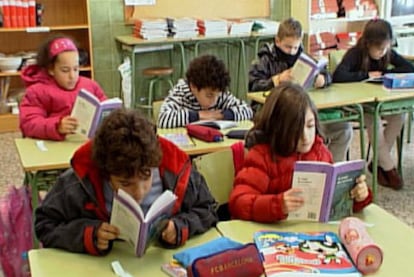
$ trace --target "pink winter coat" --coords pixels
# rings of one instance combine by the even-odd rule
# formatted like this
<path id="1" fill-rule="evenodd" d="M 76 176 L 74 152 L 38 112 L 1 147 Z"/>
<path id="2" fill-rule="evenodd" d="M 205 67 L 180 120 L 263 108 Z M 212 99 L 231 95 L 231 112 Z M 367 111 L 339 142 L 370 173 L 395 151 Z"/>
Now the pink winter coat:
<path id="1" fill-rule="evenodd" d="M 82 88 L 89 91 L 102 101 L 106 99 L 104 92 L 96 82 L 88 78 L 80 76 L 76 87 L 70 91 L 61 88 L 47 72 L 36 65 L 32 65 L 25 68 L 21 75 L 26 87 L 26 92 L 20 104 L 20 128 L 24 136 L 42 139 L 59 140 L 64 140 L 65 136 L 59 133 L 57 129 L 59 123 L 62 117 L 70 115 L 73 106 L 78 93 Z"/>
<path id="2" fill-rule="evenodd" d="M 274 162 L 271 157 L 269 145 L 265 144 L 256 145 L 250 149 L 245 159 L 243 167 L 238 173 L 234 182 L 234 186 L 229 199 L 229 206 L 230 212 L 233 218 L 262 222 L 276 222 L 287 218 L 287 214 L 283 214 L 283 193 L 291 188 L 294 165 L 297 160 L 333 162 L 332 156 L 320 137 L 316 137 L 315 142 L 310 151 L 304 154 L 295 153 L 288 157 L 277 156 Z M 373 200 L 371 190 L 368 197 L 363 202 L 354 202 L 354 212 L 359 211 Z"/>

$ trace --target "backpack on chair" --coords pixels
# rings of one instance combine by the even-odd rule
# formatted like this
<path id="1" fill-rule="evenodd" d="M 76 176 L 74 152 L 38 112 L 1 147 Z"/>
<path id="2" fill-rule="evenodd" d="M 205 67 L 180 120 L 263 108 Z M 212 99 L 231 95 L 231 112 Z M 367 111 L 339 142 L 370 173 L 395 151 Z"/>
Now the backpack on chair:
<path id="1" fill-rule="evenodd" d="M 23 261 L 22 255 L 33 247 L 32 212 L 30 197 L 30 194 L 27 187 L 23 186 L 18 188 L 14 186 L 9 186 L 6 195 L 0 198 L 0 262 L 5 276 L 16 277 L 24 276 L 23 267 L 24 259 Z"/>

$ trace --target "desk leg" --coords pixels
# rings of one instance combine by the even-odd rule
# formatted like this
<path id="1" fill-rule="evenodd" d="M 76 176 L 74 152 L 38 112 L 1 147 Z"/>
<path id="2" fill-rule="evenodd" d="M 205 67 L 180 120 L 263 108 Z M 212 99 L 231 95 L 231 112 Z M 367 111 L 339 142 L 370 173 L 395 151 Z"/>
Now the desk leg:
<path id="1" fill-rule="evenodd" d="M 177 44 L 180 49 L 181 55 L 181 70 L 180 74 L 179 79 L 183 77 L 185 74 L 187 69 L 186 66 L 186 62 L 185 51 L 184 44 L 181 42 Z"/>
<path id="2" fill-rule="evenodd" d="M 378 126 L 382 123 L 378 122 L 378 121 L 382 104 L 383 103 L 377 103 L 374 110 L 373 129 L 373 137 L 372 146 L 373 156 L 372 163 L 373 167 L 372 172 L 372 185 L 373 197 L 374 203 L 376 199 L 377 189 L 378 183 L 377 185 L 378 167 L 378 131 L 379 133 Z"/>
<path id="3" fill-rule="evenodd" d="M 38 172 L 26 172 L 25 175 L 25 184 L 29 185 L 31 190 L 31 199 L 32 211 L 32 217 L 33 237 L 33 248 L 38 248 L 39 246 L 38 239 L 37 241 L 34 229 L 35 215 L 35 211 L 38 205 L 38 186 L 37 182 L 38 178 Z"/>
<path id="4" fill-rule="evenodd" d="M 359 114 L 360 135 L 360 143 L 361 159 L 364 160 L 365 160 L 365 150 L 364 131 L 364 112 L 363 108 L 361 104 L 355 104 L 356 108 Z"/>
<path id="5" fill-rule="evenodd" d="M 247 75 L 246 64 L 246 56 L 245 43 L 242 37 L 239 40 L 240 44 L 239 55 L 239 66 L 237 76 L 237 86 L 239 86 L 240 82 L 240 67 L 241 69 L 241 71 L 244 77 L 249 76 Z M 247 81 L 245 81 L 242 86 L 242 90 L 239 89 L 239 93 L 241 90 L 243 93 L 243 94 L 248 91 L 247 85 Z M 241 62 L 241 66 L 240 65 Z"/>

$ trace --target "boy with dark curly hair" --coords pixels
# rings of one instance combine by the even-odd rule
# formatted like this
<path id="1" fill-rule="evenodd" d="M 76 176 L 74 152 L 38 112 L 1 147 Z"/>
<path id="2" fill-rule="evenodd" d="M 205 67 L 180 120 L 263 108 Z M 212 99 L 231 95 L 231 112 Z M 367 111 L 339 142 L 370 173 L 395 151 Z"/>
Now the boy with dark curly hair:
<path id="1" fill-rule="evenodd" d="M 231 120 L 238 121 L 251 119 L 253 115 L 252 110 L 248 104 L 243 101 L 238 99 L 227 90 L 230 82 L 230 76 L 223 62 L 212 55 L 203 55 L 192 60 L 186 73 L 186 79 L 180 79 L 173 89 L 169 93 L 160 109 L 158 120 L 158 126 L 162 128 L 172 128 L 185 126 L 187 124 L 199 120 Z"/>
<path id="2" fill-rule="evenodd" d="M 155 128 L 145 117 L 136 110 L 119 109 L 114 111 L 104 119 L 93 140 L 87 142 L 76 151 L 71 161 L 71 168 L 62 174 L 35 213 L 35 227 L 36 235 L 45 247 L 61 248 L 72 252 L 87 253 L 94 255 L 104 255 L 111 250 L 113 242 L 119 235 L 119 228 L 109 224 L 113 197 L 120 188 L 132 196 L 146 213 L 153 202 L 163 191 L 168 189 L 174 192 L 177 197 L 171 216 L 159 239 L 162 244 L 168 247 L 176 247 L 184 244 L 189 237 L 206 231 L 218 221 L 215 209 L 216 204 L 202 176 L 192 168 L 189 157 L 172 143 L 156 135 Z"/>

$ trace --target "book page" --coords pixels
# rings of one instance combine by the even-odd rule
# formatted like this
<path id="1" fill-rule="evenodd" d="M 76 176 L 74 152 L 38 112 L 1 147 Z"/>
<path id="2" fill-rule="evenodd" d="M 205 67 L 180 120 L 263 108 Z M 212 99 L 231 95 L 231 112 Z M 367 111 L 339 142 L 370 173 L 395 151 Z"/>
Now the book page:
<path id="1" fill-rule="evenodd" d="M 192 138 L 186 133 L 168 133 L 166 134 L 161 134 L 161 136 L 172 142 L 176 145 L 182 148 L 190 148 L 196 146 L 196 145 Z"/>
<path id="2" fill-rule="evenodd" d="M 298 58 L 293 67 L 292 68 L 292 75 L 297 83 L 302 86 L 302 87 L 307 88 L 311 87 L 316 69 L 316 65 L 312 65 L 312 63 L 301 58 Z"/>
<path id="3" fill-rule="evenodd" d="M 298 210 L 289 214 L 288 219 L 297 219 L 306 220 L 319 221 L 324 192 L 327 173 L 311 172 L 301 172 L 295 171 L 293 177 L 292 184 L 292 188 L 299 188 L 303 190 L 303 193 L 299 194 L 304 198 L 304 205 Z"/>
<path id="4" fill-rule="evenodd" d="M 201 120 L 193 122 L 190 124 L 199 125 L 215 128 L 218 129 L 226 129 L 239 126 L 238 125 L 237 122 L 229 120 Z"/>
<path id="5" fill-rule="evenodd" d="M 158 215 L 162 214 L 163 213 L 169 212 L 170 207 L 171 208 L 177 197 L 176 196 L 173 192 L 169 190 L 165 190 L 154 202 L 149 209 L 145 217 L 145 222 L 148 222 Z"/>
<path id="6" fill-rule="evenodd" d="M 135 247 L 137 246 L 138 242 L 141 224 L 144 216 L 140 207 L 138 203 L 127 193 L 121 189 L 118 189 L 118 194 L 114 196 L 113 204 L 112 208 L 110 224 L 116 226 L 120 229 L 120 234 L 119 238 L 126 241 Z"/>

